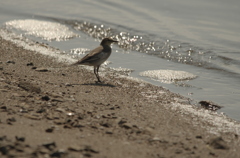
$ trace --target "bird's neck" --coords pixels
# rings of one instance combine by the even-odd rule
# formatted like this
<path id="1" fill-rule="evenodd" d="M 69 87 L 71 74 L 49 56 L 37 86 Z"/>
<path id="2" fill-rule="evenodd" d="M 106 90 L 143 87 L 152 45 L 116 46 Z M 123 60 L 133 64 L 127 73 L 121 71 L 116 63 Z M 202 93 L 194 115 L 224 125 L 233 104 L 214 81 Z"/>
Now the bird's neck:
<path id="1" fill-rule="evenodd" d="M 110 45 L 101 45 L 105 51 L 111 51 L 111 49 Z"/>

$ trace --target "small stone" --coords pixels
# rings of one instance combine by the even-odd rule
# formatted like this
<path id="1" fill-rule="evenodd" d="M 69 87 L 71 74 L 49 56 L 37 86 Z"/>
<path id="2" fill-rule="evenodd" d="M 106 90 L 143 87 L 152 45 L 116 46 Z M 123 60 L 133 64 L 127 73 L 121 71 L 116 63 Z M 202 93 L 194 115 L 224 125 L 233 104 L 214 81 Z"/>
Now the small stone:
<path id="1" fill-rule="evenodd" d="M 99 153 L 100 152 L 94 149 L 90 146 L 86 145 L 84 148 L 84 151 L 95 153 Z"/>
<path id="2" fill-rule="evenodd" d="M 49 96 L 43 96 L 41 99 L 45 101 L 49 101 L 50 100 Z"/>
<path id="3" fill-rule="evenodd" d="M 8 118 L 7 121 L 8 123 L 8 121 L 11 122 L 16 122 L 16 120 L 13 116 L 12 118 Z"/>
<path id="4" fill-rule="evenodd" d="M 218 104 L 211 102 L 213 101 L 200 101 L 199 103 L 201 106 L 202 107 L 206 109 L 214 111 L 218 110 L 222 108 L 222 106 L 216 105 Z"/>
<path id="5" fill-rule="evenodd" d="M 73 85 L 69 83 L 65 83 L 65 86 L 71 86 Z"/>
<path id="6" fill-rule="evenodd" d="M 7 155 L 7 154 L 9 151 L 9 147 L 5 146 L 1 146 L 0 149 L 0 153 L 1 151 L 2 155 Z"/>
<path id="7" fill-rule="evenodd" d="M 36 68 L 35 70 L 39 72 L 45 72 L 50 71 L 46 68 Z"/>
<path id="8" fill-rule="evenodd" d="M 123 118 L 117 118 L 116 120 L 119 125 L 121 125 L 127 122 L 127 120 Z"/>
<path id="9" fill-rule="evenodd" d="M 51 151 L 52 150 L 55 148 L 56 148 L 56 146 L 55 142 L 50 142 L 52 143 L 46 143 L 41 146 L 43 146 Z"/>
<path id="10" fill-rule="evenodd" d="M 0 139 L 0 141 L 6 141 L 7 139 L 7 137 L 5 136 L 1 136 Z"/>
<path id="11" fill-rule="evenodd" d="M 29 66 L 33 66 L 33 64 L 34 63 L 30 62 L 25 65 Z"/>
<path id="12" fill-rule="evenodd" d="M 57 108 L 54 110 L 65 113 L 65 109 L 59 108 Z"/>
<path id="13" fill-rule="evenodd" d="M 37 109 L 36 113 L 42 113 L 46 111 L 46 110 L 42 108 L 38 110 Z"/>
<path id="14" fill-rule="evenodd" d="M 54 131 L 54 127 L 52 127 L 47 129 L 46 128 L 45 132 L 50 133 L 52 133 Z"/>
<path id="15" fill-rule="evenodd" d="M 81 147 L 77 146 L 71 146 L 67 148 L 69 149 L 67 150 L 78 152 L 84 151 L 83 150 Z"/>
<path id="16" fill-rule="evenodd" d="M 1 106 L 0 109 L 5 110 L 7 110 L 7 106 Z"/>
<path id="17" fill-rule="evenodd" d="M 64 119 L 62 120 L 54 120 L 54 123 L 58 125 L 65 124 L 66 122 Z"/>
<path id="18" fill-rule="evenodd" d="M 93 156 L 89 153 L 84 153 L 83 155 L 86 157 L 91 157 Z"/>
<path id="19" fill-rule="evenodd" d="M 125 123 L 121 126 L 124 127 L 126 129 L 131 129 L 132 127 L 132 125 L 128 123 Z"/>
<path id="20" fill-rule="evenodd" d="M 195 137 L 198 139 L 202 139 L 202 136 L 199 135 Z"/>
<path id="21" fill-rule="evenodd" d="M 58 158 L 64 157 L 62 156 L 68 154 L 63 150 L 59 150 L 57 151 L 56 151 L 50 154 L 50 157 L 60 157 Z"/>
<path id="22" fill-rule="evenodd" d="M 10 60 L 9 60 L 5 63 L 8 63 L 15 64 L 15 62 Z"/>
<path id="23" fill-rule="evenodd" d="M 113 131 L 107 130 L 109 131 L 104 132 L 107 134 L 113 134 Z"/>
<path id="24" fill-rule="evenodd" d="M 24 142 L 25 141 L 25 137 L 21 137 L 15 136 L 15 139 L 18 141 Z"/>
<path id="25" fill-rule="evenodd" d="M 64 100 L 62 99 L 57 99 L 55 98 L 50 101 L 57 102 L 64 102 Z"/>
<path id="26" fill-rule="evenodd" d="M 158 137 L 155 137 L 151 139 L 154 141 L 158 141 L 162 140 Z"/>
<path id="27" fill-rule="evenodd" d="M 36 116 L 29 114 L 24 114 L 23 116 L 30 119 L 35 120 L 41 120 L 41 117 L 40 117 L 36 115 Z"/>

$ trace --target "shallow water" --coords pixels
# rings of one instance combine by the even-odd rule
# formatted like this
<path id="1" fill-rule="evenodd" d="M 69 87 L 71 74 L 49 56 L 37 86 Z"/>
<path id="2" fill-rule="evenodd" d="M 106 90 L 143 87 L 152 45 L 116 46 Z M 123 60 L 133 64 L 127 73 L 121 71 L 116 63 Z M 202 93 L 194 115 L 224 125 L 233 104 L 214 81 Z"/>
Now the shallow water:
<path id="1" fill-rule="evenodd" d="M 86 48 L 83 52 L 96 46 L 99 45 L 99 40 L 106 36 L 112 36 L 116 38 L 120 41 L 118 45 L 113 46 L 113 53 L 109 59 L 113 63 L 108 66 L 119 68 L 119 67 L 133 69 L 134 71 L 131 76 L 139 78 L 157 85 L 165 87 L 175 92 L 191 98 L 196 102 L 203 100 L 210 100 L 225 107 L 220 110 L 233 119 L 240 120 L 240 56 L 240 34 L 239 30 L 240 26 L 240 12 L 239 10 L 240 2 L 236 0 L 224 1 L 196 1 L 184 0 L 180 2 L 176 0 L 164 1 L 155 0 L 147 1 L 83 1 L 74 0 L 68 1 L 59 0 L 47 1 L 15 1 L 11 1 L 1 2 L 0 11 L 0 22 L 2 27 L 6 27 L 6 22 L 19 19 L 23 20 L 30 19 L 39 20 L 47 22 L 56 22 L 68 27 L 70 31 L 80 36 L 80 37 L 67 38 L 62 41 L 43 39 L 34 35 L 28 35 L 24 32 L 7 26 L 8 29 L 36 41 L 47 43 L 52 46 L 56 47 L 68 54 L 73 55 L 70 50 L 76 48 Z M 169 83 L 163 82 L 139 75 L 139 73 L 150 70 L 165 70 L 184 71 L 197 76 L 195 79 Z"/>

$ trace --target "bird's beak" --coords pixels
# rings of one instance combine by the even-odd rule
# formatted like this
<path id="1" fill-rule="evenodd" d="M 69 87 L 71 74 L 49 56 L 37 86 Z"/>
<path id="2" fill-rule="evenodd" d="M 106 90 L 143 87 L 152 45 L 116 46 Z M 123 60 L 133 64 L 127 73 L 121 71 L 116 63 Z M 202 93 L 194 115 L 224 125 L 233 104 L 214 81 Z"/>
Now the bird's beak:
<path id="1" fill-rule="evenodd" d="M 116 40 L 114 40 L 112 41 L 117 43 L 119 41 Z"/>

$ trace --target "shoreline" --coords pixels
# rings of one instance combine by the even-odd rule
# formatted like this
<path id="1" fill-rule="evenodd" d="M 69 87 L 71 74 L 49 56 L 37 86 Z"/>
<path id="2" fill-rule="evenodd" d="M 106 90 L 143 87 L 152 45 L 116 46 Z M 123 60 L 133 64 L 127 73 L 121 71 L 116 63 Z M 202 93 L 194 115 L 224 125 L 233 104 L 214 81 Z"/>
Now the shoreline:
<path id="1" fill-rule="evenodd" d="M 191 115 L 191 108 L 186 106 L 189 111 L 185 112 L 181 110 L 187 100 L 186 98 L 162 88 L 147 83 L 134 81 L 121 77 L 113 76 L 114 72 L 100 72 L 100 76 L 103 77 L 104 85 L 95 84 L 95 77 L 93 73 L 81 67 L 72 67 L 66 68 L 66 64 L 48 56 L 22 48 L 11 42 L 5 40 L 0 37 L 1 45 L 1 55 L 0 62 L 1 82 L 0 128 L 0 144 L 3 148 L 5 144 L 9 144 L 13 145 L 19 143 L 16 147 L 21 148 L 21 153 L 15 148 L 6 148 L 6 155 L 0 150 L 0 155 L 7 157 L 11 155 L 29 157 L 33 154 L 38 156 L 55 154 L 61 157 L 90 157 L 191 157 L 240 157 L 240 153 L 236 152 L 240 149 L 239 127 L 234 131 L 215 130 L 221 127 L 213 125 L 200 117 L 195 117 L 200 115 Z M 204 113 L 203 109 L 195 113 Z M 230 122 L 222 122 L 226 124 Z M 236 126 L 233 122 L 232 126 Z M 209 130 L 211 127 L 213 131 Z"/>

